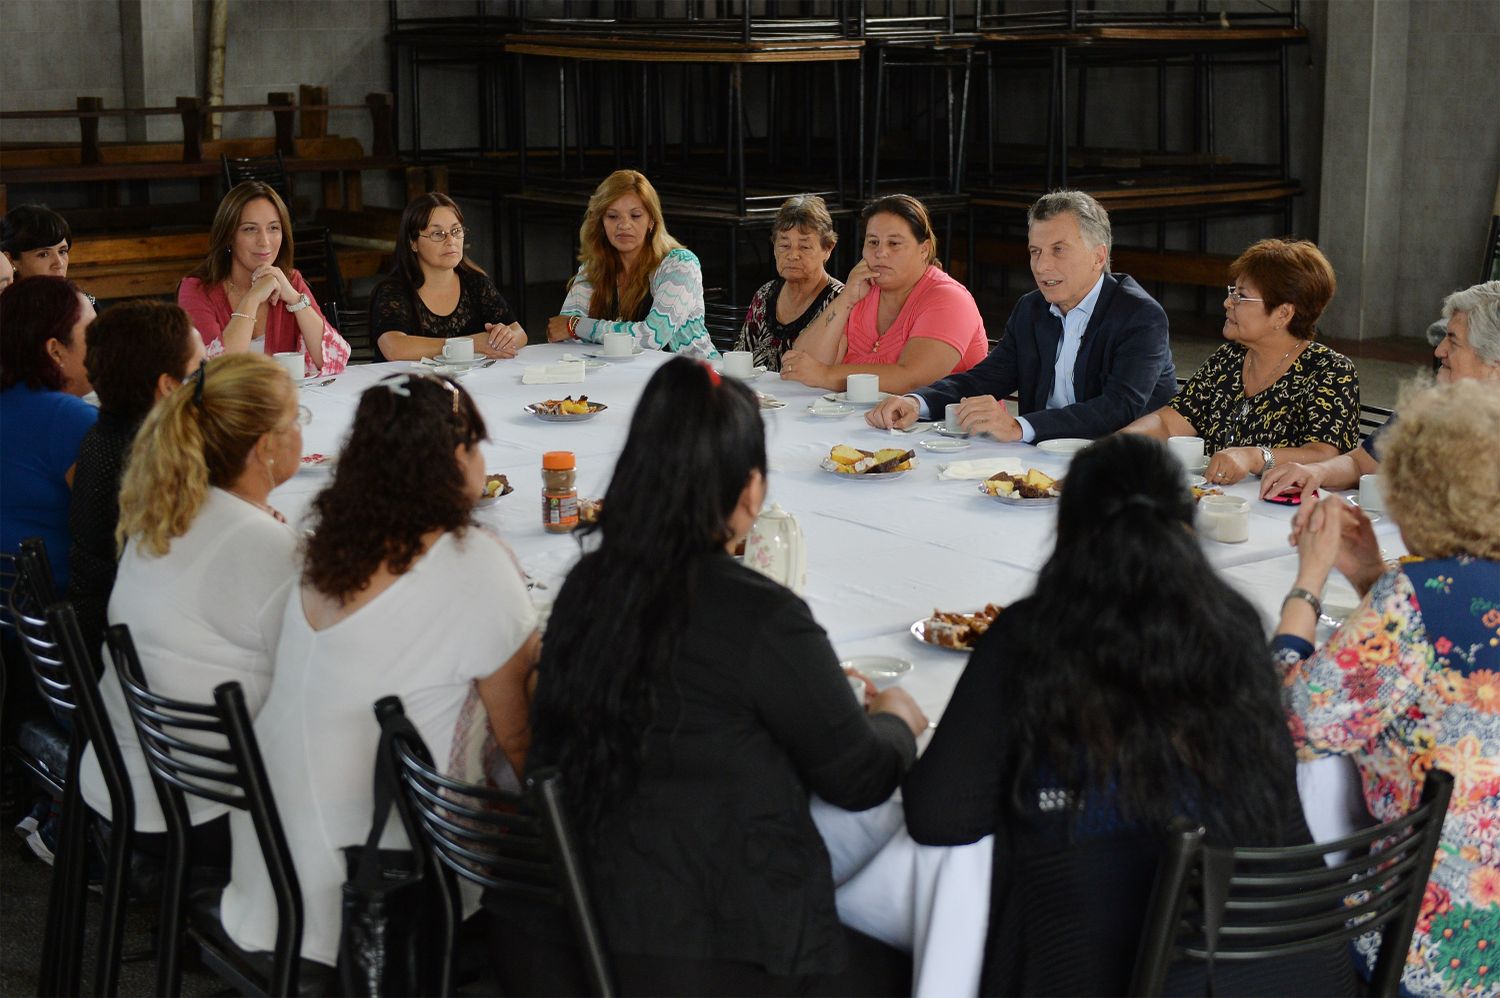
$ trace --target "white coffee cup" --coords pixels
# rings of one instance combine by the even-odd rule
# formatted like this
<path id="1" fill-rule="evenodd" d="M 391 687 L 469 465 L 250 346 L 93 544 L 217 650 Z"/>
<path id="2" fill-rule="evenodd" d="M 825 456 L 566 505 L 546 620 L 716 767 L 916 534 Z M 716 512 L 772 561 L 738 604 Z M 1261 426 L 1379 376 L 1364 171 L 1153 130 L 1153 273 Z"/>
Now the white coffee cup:
<path id="1" fill-rule="evenodd" d="M 1177 457 L 1187 470 L 1192 471 L 1198 470 L 1203 463 L 1205 452 L 1205 446 L 1202 437 L 1179 437 L 1168 438 L 1167 443 L 1170 452 Z"/>
<path id="2" fill-rule="evenodd" d="M 852 374 L 847 377 L 846 390 L 847 398 L 851 401 L 863 403 L 868 403 L 878 401 L 880 394 L 880 384 L 878 375 L 870 374 Z"/>
<path id="3" fill-rule="evenodd" d="M 944 415 L 944 428 L 948 431 L 954 433 L 960 433 L 964 431 L 958 415 L 961 403 L 950 403 L 945 406 Z"/>
<path id="4" fill-rule="evenodd" d="M 846 675 L 851 691 L 861 707 L 865 707 L 865 702 L 867 689 L 864 679 L 858 676 Z"/>
<path id="5" fill-rule="evenodd" d="M 273 354 L 272 359 L 283 368 L 294 381 L 299 381 L 305 377 L 305 364 L 302 354 L 296 351 L 280 352 Z"/>
<path id="6" fill-rule="evenodd" d="M 728 351 L 723 354 L 723 364 L 722 369 L 724 374 L 739 378 L 749 378 L 753 373 L 754 369 L 752 352 L 747 351 Z"/>
<path id="7" fill-rule="evenodd" d="M 1358 488 L 1358 503 L 1365 512 L 1375 513 L 1384 511 L 1383 477 L 1378 474 L 1367 474 L 1360 477 Z"/>
<path id="8" fill-rule="evenodd" d="M 1202 497 L 1198 504 L 1196 521 L 1198 530 L 1201 535 L 1223 543 L 1241 543 L 1249 540 L 1249 500 L 1239 496 L 1223 495 Z"/>
<path id="9" fill-rule="evenodd" d="M 624 333 L 606 332 L 602 337 L 603 355 L 614 357 L 629 356 L 634 352 L 634 339 L 631 335 Z"/>
<path id="10" fill-rule="evenodd" d="M 470 337 L 465 336 L 445 339 L 443 350 L 443 359 L 458 361 L 468 361 L 474 359 L 474 340 Z"/>

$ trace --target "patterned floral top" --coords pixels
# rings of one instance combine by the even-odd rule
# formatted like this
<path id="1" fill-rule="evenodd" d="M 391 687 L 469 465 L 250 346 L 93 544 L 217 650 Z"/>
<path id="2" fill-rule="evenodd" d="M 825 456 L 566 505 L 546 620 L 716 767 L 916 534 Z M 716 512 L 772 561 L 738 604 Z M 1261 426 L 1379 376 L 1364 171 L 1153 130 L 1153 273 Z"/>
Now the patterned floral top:
<path id="1" fill-rule="evenodd" d="M 1349 359 L 1321 343 L 1311 342 L 1279 379 L 1253 397 L 1245 397 L 1242 375 L 1246 348 L 1236 343 L 1226 343 L 1209 356 L 1169 405 L 1192 424 L 1210 454 L 1234 446 L 1298 447 L 1312 443 L 1327 443 L 1343 454 L 1359 445 L 1359 392 L 1357 371 Z"/>
<path id="2" fill-rule="evenodd" d="M 1416 995 L 1500 995 L 1500 782 L 1500 562 L 1458 557 L 1427 561 L 1413 559 L 1382 576 L 1332 639 L 1316 653 L 1306 641 L 1285 634 L 1275 638 L 1274 653 L 1286 671 L 1284 693 L 1294 737 L 1304 758 L 1334 754 L 1354 756 L 1360 769 L 1366 803 L 1373 817 L 1383 822 L 1406 814 L 1417 801 L 1425 772 L 1439 767 L 1455 777 L 1452 798 L 1403 977 L 1403 991 Z M 1373 947 L 1360 946 L 1373 967 Z"/>
<path id="3" fill-rule="evenodd" d="M 689 250 L 679 247 L 666 255 L 651 278 L 652 301 L 648 313 L 642 321 L 593 319 L 588 317 L 593 288 L 581 266 L 567 292 L 560 315 L 581 317 L 574 332 L 578 338 L 590 342 L 601 342 L 604 332 L 621 332 L 631 334 L 643 349 L 672 350 L 697 359 L 719 356 L 706 327 L 701 266 L 697 257 Z"/>
<path id="4" fill-rule="evenodd" d="M 776 301 L 786 281 L 778 276 L 761 287 L 752 298 L 743 327 L 734 345 L 735 350 L 752 351 L 754 365 L 764 365 L 768 371 L 779 371 L 782 357 L 809 323 L 832 301 L 843 288 L 843 283 L 831 278 L 826 286 L 810 303 L 804 312 L 789 323 L 782 324 L 776 317 Z"/>

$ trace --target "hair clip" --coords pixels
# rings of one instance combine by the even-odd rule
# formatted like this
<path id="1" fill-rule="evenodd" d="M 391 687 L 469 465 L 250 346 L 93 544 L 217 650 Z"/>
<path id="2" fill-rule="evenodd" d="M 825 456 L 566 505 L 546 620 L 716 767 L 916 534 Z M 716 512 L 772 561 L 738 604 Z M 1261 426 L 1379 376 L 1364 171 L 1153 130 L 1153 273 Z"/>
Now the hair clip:
<path id="1" fill-rule="evenodd" d="M 194 374 L 191 377 L 195 380 L 194 388 L 193 401 L 200 409 L 204 403 L 204 387 L 206 376 L 207 359 L 203 359 Z"/>
<path id="2" fill-rule="evenodd" d="M 720 373 L 711 364 L 706 361 L 700 361 L 704 368 L 712 385 L 716 387 L 720 385 L 722 381 Z"/>

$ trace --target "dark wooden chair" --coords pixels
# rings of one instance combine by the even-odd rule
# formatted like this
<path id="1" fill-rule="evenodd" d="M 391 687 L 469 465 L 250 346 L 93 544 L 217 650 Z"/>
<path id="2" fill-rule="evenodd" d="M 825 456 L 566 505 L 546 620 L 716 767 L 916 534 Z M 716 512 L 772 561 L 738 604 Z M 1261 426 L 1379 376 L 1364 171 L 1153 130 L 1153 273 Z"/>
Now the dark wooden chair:
<path id="1" fill-rule="evenodd" d="M 243 995 L 329 994 L 336 978 L 331 967 L 301 959 L 303 908 L 300 886 L 239 682 L 228 682 L 216 687 L 212 704 L 194 704 L 162 697 L 149 689 L 127 626 L 113 625 L 105 636 L 166 819 L 168 842 L 159 931 L 157 994 L 177 996 L 181 989 L 181 940 L 185 934 L 201 948 L 204 964 Z M 190 897 L 187 889 L 191 827 L 186 797 L 190 794 L 250 813 L 277 905 L 276 945 L 270 953 L 242 951 L 224 932 L 219 914 L 222 886 L 196 890 Z"/>
<path id="2" fill-rule="evenodd" d="M 442 894 L 445 911 L 443 962 L 438 995 L 452 994 L 461 904 L 457 878 L 462 878 L 506 898 L 553 905 L 566 911 L 574 929 L 578 952 L 593 993 L 606 997 L 615 993 L 608 957 L 583 874 L 582 863 L 564 806 L 561 779 L 553 770 L 530 774 L 524 796 L 465 783 L 441 775 L 397 697 L 385 697 L 374 706 L 385 748 L 402 784 L 396 800 L 407 828 L 416 828 Z"/>
<path id="3" fill-rule="evenodd" d="M 1383 939 L 1369 990 L 1372 995 L 1396 996 L 1452 790 L 1452 776 L 1434 769 L 1425 780 L 1419 806 L 1407 815 L 1335 841 L 1284 848 L 1230 848 L 1206 846 L 1201 828 L 1172 835 L 1155 881 L 1130 994 L 1161 994 L 1170 969 L 1181 960 L 1207 964 L 1211 986 L 1214 965 L 1242 966 L 1252 962 L 1284 963 L 1291 956 L 1338 947 L 1377 930 Z M 1329 854 L 1345 855 L 1326 863 Z"/>

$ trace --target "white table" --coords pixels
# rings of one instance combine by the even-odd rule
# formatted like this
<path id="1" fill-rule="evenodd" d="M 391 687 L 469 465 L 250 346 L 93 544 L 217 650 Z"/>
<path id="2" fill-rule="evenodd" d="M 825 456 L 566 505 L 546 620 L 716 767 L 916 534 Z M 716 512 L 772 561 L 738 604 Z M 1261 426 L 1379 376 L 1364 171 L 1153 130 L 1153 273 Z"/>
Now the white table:
<path id="1" fill-rule="evenodd" d="M 869 428 L 860 412 L 839 419 L 811 416 L 806 407 L 821 393 L 767 374 L 752 385 L 789 403 L 786 408 L 765 413 L 769 465 L 767 497 L 798 517 L 808 544 L 807 601 L 841 655 L 886 654 L 908 658 L 915 668 L 901 681 L 931 719 L 940 718 L 967 657 L 914 641 L 907 628 L 937 607 L 953 609 L 1012 602 L 1028 593 L 1052 546 L 1056 510 L 1007 507 L 979 495 L 976 481 L 939 481 L 938 465 L 950 460 L 1005 456 L 1060 476 L 1068 461 L 1025 445 L 975 439 L 969 450 L 934 456 L 917 445 L 935 433 L 899 434 Z M 527 346 L 519 358 L 467 374 L 461 381 L 477 402 L 492 439 L 483 445 L 488 471 L 506 473 L 516 492 L 477 514 L 510 544 L 526 571 L 548 588 L 535 591 L 539 602 L 549 602 L 579 552 L 572 537 L 545 533 L 540 523 L 541 454 L 550 450 L 571 450 L 577 455 L 579 496 L 602 496 L 625 440 L 633 408 L 649 377 L 668 356 L 651 352 L 588 373 L 584 385 L 521 385 L 522 368 L 593 350 L 585 344 Z M 814 808 L 834 860 L 841 915 L 856 927 L 916 953 L 918 994 L 973 994 L 977 985 L 987 911 L 990 856 L 988 840 L 954 850 L 918 846 L 905 835 L 898 800 L 858 816 Z M 1286 541 L 1294 509 L 1258 502 L 1254 478 L 1224 491 L 1252 499 L 1250 539 L 1241 545 L 1202 541 L 1209 560 L 1263 613 L 1268 631 L 1297 567 Z M 350 368 L 328 387 L 303 387 L 302 401 L 315 415 L 304 436 L 306 452 L 336 453 L 349 428 L 360 393 L 382 377 L 412 365 L 395 363 Z M 1321 840 L 1347 827 L 1351 772 L 1344 760 L 1329 760 L 1303 771 L 1300 783 L 1313 830 Z M 917 451 L 920 466 L 898 480 L 859 481 L 824 473 L 818 464 L 838 442 L 866 448 L 903 445 Z M 581 392 L 610 407 L 590 421 L 545 423 L 521 410 L 529 402 Z M 271 501 L 295 523 L 328 474 L 304 470 L 273 493 Z M 1388 549 L 1400 546 L 1389 520 L 1376 525 Z M 1353 595 L 1334 590 L 1328 600 L 1353 606 Z"/>

